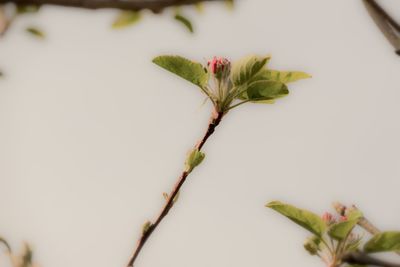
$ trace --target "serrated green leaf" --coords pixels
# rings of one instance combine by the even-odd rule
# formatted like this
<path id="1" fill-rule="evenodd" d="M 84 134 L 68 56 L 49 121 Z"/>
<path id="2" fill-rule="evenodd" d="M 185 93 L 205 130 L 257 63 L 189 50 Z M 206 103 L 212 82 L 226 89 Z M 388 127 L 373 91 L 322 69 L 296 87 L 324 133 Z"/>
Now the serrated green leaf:
<path id="1" fill-rule="evenodd" d="M 191 33 L 195 32 L 194 31 L 193 26 L 190 20 L 186 17 L 180 14 L 176 14 L 174 17 L 174 19 L 180 23 Z"/>
<path id="2" fill-rule="evenodd" d="M 121 11 L 116 18 L 113 23 L 112 26 L 114 29 L 119 29 L 134 25 L 135 24 L 140 21 L 141 17 L 141 13 L 137 11 Z"/>
<path id="3" fill-rule="evenodd" d="M 40 39 L 44 39 L 45 38 L 45 34 L 40 30 L 38 28 L 32 27 L 28 27 L 27 29 L 26 27 L 26 32 L 27 32 L 33 36 L 34 36 Z"/>
<path id="4" fill-rule="evenodd" d="M 355 220 L 349 220 L 341 222 L 336 223 L 331 226 L 328 231 L 329 236 L 337 240 L 341 241 L 345 239 L 355 226 L 357 224 L 358 220 L 357 219 Z"/>
<path id="5" fill-rule="evenodd" d="M 201 163 L 205 157 L 205 154 L 200 151 L 196 148 L 189 153 L 185 163 L 186 169 L 187 172 L 191 172 L 194 168 L 201 164 Z"/>
<path id="6" fill-rule="evenodd" d="M 154 63 L 163 68 L 173 73 L 194 84 L 202 88 L 206 86 L 208 82 L 208 75 L 204 68 L 201 64 L 187 59 L 179 56 L 160 56 L 153 59 L 153 63 Z"/>
<path id="7" fill-rule="evenodd" d="M 270 69 L 263 71 L 262 76 L 263 79 L 277 81 L 285 84 L 297 81 L 303 79 L 311 78 L 312 77 L 308 74 L 303 72 L 291 71 L 285 71 L 269 70 Z"/>
<path id="8" fill-rule="evenodd" d="M 234 85 L 238 87 L 241 86 L 245 85 L 247 83 L 251 82 L 254 77 L 261 71 L 266 64 L 270 58 L 271 57 L 269 57 L 248 56 L 233 64 L 232 71 L 232 81 Z"/>
<path id="9" fill-rule="evenodd" d="M 388 232 L 384 232 L 374 235 L 364 246 L 364 250 L 368 253 L 381 252 L 400 251 L 400 232 L 396 231 L 386 231 Z"/>
<path id="10" fill-rule="evenodd" d="M 285 216 L 297 224 L 301 226 L 316 235 L 320 237 L 326 232 L 326 225 L 319 216 L 309 211 L 305 210 L 277 201 L 274 201 L 267 204 L 266 207 L 270 208 L 276 211 Z"/>

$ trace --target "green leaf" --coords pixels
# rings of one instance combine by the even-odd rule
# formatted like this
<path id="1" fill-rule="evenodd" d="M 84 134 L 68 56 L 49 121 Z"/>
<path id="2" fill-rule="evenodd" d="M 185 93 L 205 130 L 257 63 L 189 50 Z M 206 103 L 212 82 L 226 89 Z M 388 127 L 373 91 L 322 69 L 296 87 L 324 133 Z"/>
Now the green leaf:
<path id="1" fill-rule="evenodd" d="M 45 34 L 40 30 L 36 28 L 32 27 L 28 27 L 27 29 L 26 27 L 26 32 L 27 32 L 36 37 L 40 39 L 44 39 L 45 38 Z"/>
<path id="2" fill-rule="evenodd" d="M 198 86 L 203 88 L 207 85 L 208 81 L 208 75 L 204 68 L 200 63 L 194 62 L 179 56 L 160 56 L 153 59 L 153 63 L 154 63 L 167 70 Z"/>
<path id="3" fill-rule="evenodd" d="M 4 238 L 0 237 L 0 243 L 1 243 L 7 248 L 8 252 L 12 253 L 11 252 L 11 248 L 9 244 Z"/>
<path id="4" fill-rule="evenodd" d="M 348 220 L 343 222 L 339 222 L 334 224 L 329 228 L 328 232 L 329 236 L 330 236 L 335 239 L 341 241 L 345 239 L 355 226 L 358 222 L 358 219 L 354 220 Z"/>
<path id="5" fill-rule="evenodd" d="M 22 256 L 22 263 L 21 267 L 31 267 L 32 265 L 33 256 L 33 252 L 31 248 L 28 244 L 24 244 L 24 250 Z"/>
<path id="6" fill-rule="evenodd" d="M 363 213 L 360 210 L 356 209 L 352 209 L 354 210 L 350 210 L 348 214 L 346 215 L 349 221 L 350 220 L 358 220 L 362 218 L 363 217 Z"/>
<path id="7" fill-rule="evenodd" d="M 232 10 L 234 7 L 234 0 L 225 0 L 225 3 L 228 9 Z"/>
<path id="8" fill-rule="evenodd" d="M 316 236 L 310 236 L 306 241 L 303 246 L 305 250 L 309 252 L 311 256 L 312 255 L 316 255 L 320 249 L 320 245 L 321 241 L 320 237 Z"/>
<path id="9" fill-rule="evenodd" d="M 137 11 L 121 11 L 118 15 L 114 22 L 113 21 L 112 27 L 115 29 L 119 29 L 134 25 L 135 24 L 140 21 L 141 17 L 141 13 Z"/>
<path id="10" fill-rule="evenodd" d="M 283 83 L 289 83 L 297 81 L 303 79 L 311 78 L 312 77 L 308 74 L 303 72 L 289 71 L 267 70 L 263 71 L 262 76 L 263 79 L 277 81 Z"/>
<path id="11" fill-rule="evenodd" d="M 204 4 L 200 2 L 199 2 L 195 4 L 195 8 L 198 13 L 203 13 L 204 11 Z"/>
<path id="12" fill-rule="evenodd" d="M 400 232 L 396 231 L 387 231 L 389 232 L 384 232 L 374 235 L 364 246 L 364 250 L 369 253 L 378 252 L 400 251 Z"/>
<path id="13" fill-rule="evenodd" d="M 265 57 L 249 56 L 233 64 L 232 71 L 232 81 L 234 85 L 238 87 L 244 85 L 249 82 L 251 82 L 251 79 L 255 77 L 262 69 L 266 64 L 270 58 L 271 57 Z"/>
<path id="14" fill-rule="evenodd" d="M 39 11 L 40 7 L 39 5 L 17 5 L 17 14 L 21 14 L 30 13 L 35 13 Z"/>
<path id="15" fill-rule="evenodd" d="M 150 221 L 147 221 L 143 224 L 142 229 L 142 234 L 145 235 L 148 230 L 149 230 L 152 225 Z"/>
<path id="16" fill-rule="evenodd" d="M 205 154 L 200 151 L 196 148 L 189 153 L 185 163 L 186 169 L 187 172 L 191 172 L 194 168 L 201 164 L 201 163 L 205 157 Z"/>
<path id="17" fill-rule="evenodd" d="M 251 101 L 255 101 L 272 100 L 278 97 L 280 97 L 288 94 L 289 92 L 287 86 L 284 84 L 279 82 L 267 80 L 261 80 L 252 83 L 249 85 L 245 95 L 246 95 L 245 98 L 250 100 Z"/>
<path id="18" fill-rule="evenodd" d="M 294 222 L 311 232 L 320 237 L 325 233 L 326 229 L 326 225 L 319 216 L 309 211 L 297 208 L 293 206 L 277 201 L 274 201 L 267 204 L 266 206 L 276 211 L 285 216 Z"/>
<path id="19" fill-rule="evenodd" d="M 179 22 L 184 26 L 185 26 L 187 30 L 191 33 L 193 33 L 194 32 L 192 24 L 188 18 L 180 14 L 176 14 L 174 17 L 175 20 Z"/>

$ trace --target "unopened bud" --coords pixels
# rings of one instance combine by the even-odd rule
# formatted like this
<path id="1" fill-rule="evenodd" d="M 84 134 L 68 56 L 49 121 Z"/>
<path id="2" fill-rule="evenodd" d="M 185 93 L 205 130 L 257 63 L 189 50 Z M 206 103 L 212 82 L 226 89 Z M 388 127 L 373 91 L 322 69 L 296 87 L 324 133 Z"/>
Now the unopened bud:
<path id="1" fill-rule="evenodd" d="M 345 214 L 347 207 L 342 204 L 338 202 L 334 202 L 336 203 L 333 203 L 333 206 L 335 210 L 336 210 L 338 214 L 343 215 Z"/>
<path id="2" fill-rule="evenodd" d="M 322 216 L 323 217 L 321 217 L 324 222 L 328 225 L 334 224 L 335 222 L 335 220 L 334 216 L 330 213 L 329 212 L 325 212 Z"/>
<path id="3" fill-rule="evenodd" d="M 218 79 L 224 79 L 228 77 L 230 73 L 231 69 L 231 64 L 229 60 L 225 58 L 219 57 L 221 58 L 215 57 L 213 59 L 208 61 L 208 67 L 211 73 Z"/>
<path id="4" fill-rule="evenodd" d="M 304 248 L 312 255 L 316 255 L 319 250 L 320 250 L 319 246 L 320 242 L 321 241 L 319 237 L 315 236 L 312 236 L 306 240 L 304 244 Z"/>

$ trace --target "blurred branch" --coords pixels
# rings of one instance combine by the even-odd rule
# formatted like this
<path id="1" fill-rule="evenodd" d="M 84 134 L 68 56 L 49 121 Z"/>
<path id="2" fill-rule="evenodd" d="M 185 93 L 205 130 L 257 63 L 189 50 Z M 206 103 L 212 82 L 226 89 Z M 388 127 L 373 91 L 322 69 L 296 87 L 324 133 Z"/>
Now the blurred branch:
<path id="1" fill-rule="evenodd" d="M 202 2 L 210 2 L 225 1 L 223 0 L 0 0 L 0 4 L 13 3 L 17 5 L 50 5 L 81 8 L 90 9 L 96 9 L 111 8 L 127 10 L 134 10 L 136 11 L 145 9 L 149 9 L 155 12 L 158 12 L 167 7 L 185 5 L 190 5 Z"/>
<path id="2" fill-rule="evenodd" d="M 364 5 L 366 6 L 367 10 L 374 21 L 386 38 L 392 45 L 394 47 L 397 54 L 400 55 L 400 25 L 374 0 L 363 0 Z"/>
<path id="3" fill-rule="evenodd" d="M 400 267 L 400 264 L 397 264 L 381 260 L 368 255 L 368 254 L 357 251 L 358 252 L 353 252 L 344 256 L 341 261 L 351 264 L 372 266 L 389 267 Z"/>

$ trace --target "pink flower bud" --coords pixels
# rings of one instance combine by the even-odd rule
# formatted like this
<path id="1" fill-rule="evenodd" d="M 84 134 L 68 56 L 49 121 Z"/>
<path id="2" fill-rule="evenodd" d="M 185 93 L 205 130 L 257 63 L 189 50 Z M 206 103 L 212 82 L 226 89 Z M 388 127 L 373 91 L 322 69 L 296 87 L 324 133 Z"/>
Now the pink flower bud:
<path id="1" fill-rule="evenodd" d="M 322 215 L 322 219 L 326 224 L 330 224 L 334 222 L 335 220 L 332 214 L 328 212 L 326 212 Z"/>
<path id="2" fill-rule="evenodd" d="M 340 216 L 339 220 L 340 222 L 344 222 L 348 220 L 347 216 Z"/>
<path id="3" fill-rule="evenodd" d="M 231 67 L 231 64 L 229 60 L 225 58 L 219 57 L 221 58 L 215 57 L 213 57 L 213 59 L 208 61 L 208 66 L 212 74 L 214 74 L 217 79 L 225 78 L 229 76 Z"/>

